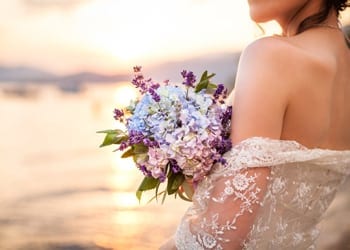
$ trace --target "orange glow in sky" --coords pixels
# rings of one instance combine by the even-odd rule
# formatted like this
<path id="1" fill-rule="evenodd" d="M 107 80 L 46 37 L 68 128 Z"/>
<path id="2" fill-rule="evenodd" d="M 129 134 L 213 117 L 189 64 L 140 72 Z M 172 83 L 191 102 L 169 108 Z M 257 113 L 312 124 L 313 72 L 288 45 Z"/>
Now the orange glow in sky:
<path id="1" fill-rule="evenodd" d="M 114 69 L 129 69 L 133 65 L 141 60 L 146 61 L 150 64 L 158 62 L 182 59 L 198 55 L 237 51 L 254 38 L 254 25 L 250 20 L 246 1 L 226 0 L 178 0 L 174 1 L 162 0 L 62 0 L 19 0 L 15 1 L 1 1 L 0 8 L 3 13 L 0 18 L 0 31 L 2 37 L 0 41 L 0 64 L 13 66 L 22 65 L 36 66 L 56 72 L 71 72 L 77 70 L 95 70 L 110 72 Z"/>

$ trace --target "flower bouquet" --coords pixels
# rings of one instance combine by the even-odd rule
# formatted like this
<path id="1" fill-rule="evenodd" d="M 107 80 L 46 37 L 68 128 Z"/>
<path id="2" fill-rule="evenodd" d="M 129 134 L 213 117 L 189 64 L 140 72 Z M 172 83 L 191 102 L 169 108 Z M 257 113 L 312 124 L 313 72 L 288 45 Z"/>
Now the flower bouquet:
<path id="1" fill-rule="evenodd" d="M 179 195 L 182 199 L 190 201 L 193 193 L 191 183 L 195 184 L 204 178 L 216 162 L 225 163 L 222 155 L 231 148 L 231 142 L 229 138 L 232 107 L 225 104 L 225 99 L 227 95 L 227 90 L 222 84 L 216 85 L 210 81 L 214 74 L 209 74 L 206 70 L 196 84 L 196 76 L 190 71 L 182 71 L 183 85 L 170 84 L 168 80 L 160 84 L 144 77 L 141 71 L 141 67 L 134 67 L 134 76 L 132 83 L 141 92 L 141 99 L 132 102 L 127 108 L 114 110 L 114 118 L 125 125 L 125 131 L 119 129 L 99 131 L 106 134 L 101 147 L 114 144 L 120 145 L 116 150 L 124 151 L 121 158 L 132 157 L 137 167 L 145 176 L 136 193 L 137 197 L 140 201 L 143 191 L 155 189 L 155 196 L 156 200 L 161 194 L 163 203 L 166 195 Z M 159 191 L 162 182 L 165 186 L 165 191 Z"/>

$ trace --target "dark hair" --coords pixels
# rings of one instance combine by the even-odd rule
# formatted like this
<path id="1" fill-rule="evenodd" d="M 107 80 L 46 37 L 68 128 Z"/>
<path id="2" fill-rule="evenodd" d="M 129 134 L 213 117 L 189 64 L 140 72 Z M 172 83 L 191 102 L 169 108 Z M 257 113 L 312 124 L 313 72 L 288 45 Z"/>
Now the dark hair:
<path id="1" fill-rule="evenodd" d="M 318 13 L 308 17 L 301 22 L 298 28 L 297 33 L 300 33 L 315 25 L 322 23 L 329 15 L 333 8 L 336 12 L 337 16 L 339 16 L 340 11 L 347 9 L 345 8 L 350 6 L 350 3 L 348 3 L 348 0 L 323 0 L 323 6 Z"/>

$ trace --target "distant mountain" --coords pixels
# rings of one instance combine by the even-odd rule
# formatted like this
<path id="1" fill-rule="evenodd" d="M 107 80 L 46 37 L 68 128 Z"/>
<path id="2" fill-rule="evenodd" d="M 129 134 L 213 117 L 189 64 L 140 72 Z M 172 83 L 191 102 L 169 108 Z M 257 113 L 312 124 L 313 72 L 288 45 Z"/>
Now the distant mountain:
<path id="1" fill-rule="evenodd" d="M 58 82 L 63 83 L 89 83 L 108 82 L 114 82 L 124 81 L 129 79 L 129 75 L 124 74 L 120 74 L 108 75 L 90 72 L 81 72 L 79 73 L 73 74 L 65 76 L 63 76 L 58 78 Z"/>
<path id="2" fill-rule="evenodd" d="M 42 83 L 65 84 L 77 84 L 99 82 L 115 82 L 124 80 L 128 79 L 128 75 L 122 74 L 108 75 L 90 72 L 82 72 L 74 74 L 65 75 L 61 76 L 56 74 L 39 69 L 31 67 L 0 67 L 0 85 L 2 81 L 3 82 L 28 83 Z"/>
<path id="3" fill-rule="evenodd" d="M 145 75 L 150 76 L 157 81 L 166 80 L 170 80 L 173 82 L 177 82 L 181 81 L 181 77 L 180 72 L 184 69 L 193 71 L 198 77 L 204 70 L 208 70 L 211 73 L 217 73 L 213 81 L 217 83 L 223 83 L 229 86 L 232 86 L 236 72 L 239 55 L 239 53 L 228 53 L 226 54 L 210 55 L 178 61 L 163 62 L 155 66 L 147 68 L 147 65 L 143 65 Z M 84 83 L 111 82 L 117 82 L 131 79 L 131 74 L 124 74 L 124 73 L 109 75 L 92 72 L 79 72 L 75 74 L 64 75 L 60 75 L 32 67 L 6 67 L 0 66 L 0 84 L 6 82 L 11 82 L 24 84 L 29 83 L 41 83 L 56 84 L 63 87 L 73 88 Z"/>
<path id="4" fill-rule="evenodd" d="M 29 82 L 27 81 L 36 82 L 46 82 L 56 78 L 58 77 L 54 74 L 35 68 L 29 67 L 1 67 L 0 65 L 0 82 Z"/>

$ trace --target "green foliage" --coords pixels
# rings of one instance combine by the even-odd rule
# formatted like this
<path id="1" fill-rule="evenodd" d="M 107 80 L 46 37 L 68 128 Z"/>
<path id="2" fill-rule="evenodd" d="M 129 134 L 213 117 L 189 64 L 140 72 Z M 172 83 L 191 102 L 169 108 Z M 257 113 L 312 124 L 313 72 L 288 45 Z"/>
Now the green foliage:
<path id="1" fill-rule="evenodd" d="M 142 195 L 143 191 L 145 191 L 153 189 L 159 186 L 160 182 L 159 180 L 152 177 L 150 177 L 146 176 L 141 183 L 138 189 L 137 190 L 136 195 L 139 201 L 141 200 Z"/>
<path id="2" fill-rule="evenodd" d="M 132 157 L 135 161 L 136 163 L 137 158 L 142 156 L 143 158 L 145 153 L 146 154 L 148 151 L 148 147 L 143 144 L 133 144 L 128 150 L 123 153 L 121 157 L 123 158 Z"/>
<path id="3" fill-rule="evenodd" d="M 210 82 L 210 79 L 216 75 L 213 73 L 209 75 L 208 76 L 208 71 L 204 71 L 202 75 L 199 82 L 198 83 L 195 88 L 195 92 L 197 93 L 204 89 L 208 90 L 212 90 L 217 88 L 217 85 Z"/>
<path id="4" fill-rule="evenodd" d="M 183 188 L 185 195 L 186 193 L 186 197 L 182 194 L 184 193 L 179 193 L 180 198 L 181 198 L 187 201 L 192 201 L 192 197 L 194 193 L 193 187 L 186 181 L 185 180 L 182 184 L 182 188 Z"/>
<path id="5" fill-rule="evenodd" d="M 185 179 L 184 175 L 182 173 L 178 173 L 176 174 L 171 171 L 170 170 L 168 177 L 167 189 L 167 193 L 170 195 L 176 193 L 181 185 L 184 181 Z"/>
<path id="6" fill-rule="evenodd" d="M 150 202 L 154 200 L 158 201 L 158 197 L 162 196 L 161 204 L 163 204 L 167 195 L 171 195 L 174 194 L 176 199 L 177 194 L 182 199 L 186 201 L 192 201 L 191 198 L 193 194 L 192 188 L 185 180 L 185 176 L 181 173 L 173 173 L 171 169 L 167 166 L 168 173 L 167 178 L 166 189 L 160 192 L 159 193 L 159 189 L 162 183 L 157 179 L 152 178 L 154 177 L 145 177 L 142 182 L 136 193 L 138 200 L 141 201 L 142 193 L 148 190 L 155 189 L 155 195 L 147 202 Z M 178 190 L 182 187 L 182 191 Z M 184 192 L 185 194 L 181 193 Z"/>
<path id="7" fill-rule="evenodd" d="M 128 150 L 124 152 L 121 156 L 121 158 L 126 158 L 134 156 L 134 153 L 133 148 L 129 148 Z"/>
<path id="8" fill-rule="evenodd" d="M 106 134 L 103 142 L 100 146 L 101 147 L 107 146 L 115 144 L 119 144 L 128 139 L 128 137 L 125 133 L 125 132 L 119 129 L 114 129 L 116 130 L 109 130 L 99 131 L 96 133 L 104 133 Z"/>

